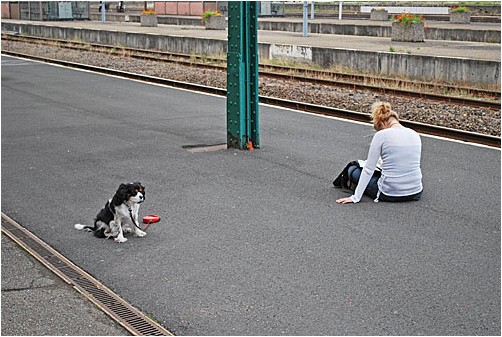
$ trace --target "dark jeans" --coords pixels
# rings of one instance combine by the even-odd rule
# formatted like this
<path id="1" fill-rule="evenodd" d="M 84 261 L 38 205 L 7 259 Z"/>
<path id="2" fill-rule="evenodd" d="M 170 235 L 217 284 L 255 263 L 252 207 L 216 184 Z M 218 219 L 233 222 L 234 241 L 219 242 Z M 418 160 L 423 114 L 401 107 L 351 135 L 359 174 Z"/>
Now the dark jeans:
<path id="1" fill-rule="evenodd" d="M 398 196 L 400 197 L 388 196 L 380 192 L 378 199 L 379 201 L 390 202 L 415 201 L 417 201 L 421 198 L 423 190 L 419 193 L 407 196 Z M 376 199 L 379 191 L 378 186 L 378 182 L 380 175 L 374 174 L 371 178 L 363 194 L 373 199 Z M 348 171 L 350 180 L 357 184 L 358 184 L 362 170 L 360 167 L 354 165 L 354 166 L 349 167 Z"/>
<path id="2" fill-rule="evenodd" d="M 380 177 L 374 174 L 370 179 L 370 180 L 363 194 L 373 199 L 376 199 L 378 191 L 379 191 L 377 183 Z M 348 171 L 349 177 L 349 179 L 357 185 L 359 181 L 362 170 L 359 166 L 353 166 L 349 167 Z"/>

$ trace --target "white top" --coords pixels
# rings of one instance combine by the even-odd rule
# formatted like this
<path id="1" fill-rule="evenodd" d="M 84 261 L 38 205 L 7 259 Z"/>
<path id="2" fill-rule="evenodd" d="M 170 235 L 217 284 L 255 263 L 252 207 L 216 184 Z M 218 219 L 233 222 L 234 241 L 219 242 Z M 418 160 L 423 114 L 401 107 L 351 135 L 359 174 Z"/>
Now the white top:
<path id="1" fill-rule="evenodd" d="M 414 131 L 408 128 L 400 127 L 394 127 L 381 130 L 376 133 L 373 138 L 370 147 L 366 164 L 363 169 L 358 184 L 354 193 L 350 198 L 355 203 L 360 201 L 373 173 L 380 157 L 382 161 L 382 174 L 378 182 L 379 191 L 388 196 L 406 196 L 418 193 L 423 190 L 422 181 L 422 176 L 420 167 L 421 151 L 421 143 L 420 136 Z"/>

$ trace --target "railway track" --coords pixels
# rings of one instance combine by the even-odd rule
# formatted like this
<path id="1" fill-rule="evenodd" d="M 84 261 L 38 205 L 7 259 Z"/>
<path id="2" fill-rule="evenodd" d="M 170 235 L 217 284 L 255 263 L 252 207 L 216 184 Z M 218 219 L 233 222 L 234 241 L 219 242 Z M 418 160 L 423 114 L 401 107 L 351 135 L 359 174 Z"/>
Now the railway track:
<path id="1" fill-rule="evenodd" d="M 478 107 L 485 107 L 499 111 L 501 107 L 501 92 L 473 88 L 404 80 L 400 79 L 351 74 L 320 70 L 264 64 L 259 64 L 260 76 L 303 82 L 354 89 L 369 90 L 379 93 L 432 100 L 442 102 Z M 109 53 L 122 53 L 128 57 L 165 62 L 173 62 L 194 67 L 226 71 L 226 59 L 218 58 L 133 48 L 129 48 L 82 42 L 65 40 L 7 34 L 2 34 L 2 39 L 19 42 L 41 44 L 86 51 Z M 413 89 L 402 89 L 405 88 L 420 88 L 420 91 Z M 448 93 L 450 94 L 441 94 L 437 92 Z"/>
<path id="2" fill-rule="evenodd" d="M 223 96 L 226 96 L 226 90 L 219 88 L 161 78 L 106 68 L 99 67 L 78 63 L 64 61 L 2 50 L 2 54 L 18 57 L 80 69 L 142 81 L 191 90 Z M 495 136 L 437 126 L 411 121 L 402 120 L 402 124 L 421 133 L 432 135 L 499 148 L 501 147 L 501 138 Z M 327 115 L 340 118 L 369 123 L 370 119 L 369 114 L 348 110 L 334 108 L 264 96 L 259 96 L 260 103 L 289 108 L 317 114 Z"/>

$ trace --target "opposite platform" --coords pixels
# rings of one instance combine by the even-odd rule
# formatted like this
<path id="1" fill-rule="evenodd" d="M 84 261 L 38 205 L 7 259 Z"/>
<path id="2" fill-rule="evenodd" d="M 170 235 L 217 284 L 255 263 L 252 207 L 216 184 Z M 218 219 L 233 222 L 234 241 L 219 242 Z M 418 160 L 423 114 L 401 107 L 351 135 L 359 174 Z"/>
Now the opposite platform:
<path id="1" fill-rule="evenodd" d="M 486 60 L 500 61 L 500 44 L 492 43 L 434 40 L 427 40 L 422 43 L 391 42 L 389 37 L 376 37 L 335 34 L 322 34 L 312 33 L 307 37 L 303 37 L 301 32 L 288 31 L 260 30 L 258 36 L 259 43 L 282 44 L 328 48 L 336 48 L 355 49 L 363 51 L 388 52 L 390 47 L 394 46 L 397 51 L 419 55 L 453 57 L 461 57 Z M 35 21 L 1 20 L 6 23 L 20 23 L 44 26 L 66 27 L 109 31 L 181 36 L 189 38 L 199 38 L 219 40 L 227 40 L 228 30 L 205 30 L 203 26 L 163 25 L 156 27 L 141 27 L 139 23 L 129 22 L 110 22 L 102 23 L 98 21 L 49 21 L 39 22 Z M 468 28 L 474 30 L 492 29 L 500 34 L 500 24 L 472 23 Z M 385 22 L 381 23 L 369 22 L 363 23 L 359 20 L 341 20 L 345 23 L 360 26 L 387 26 L 391 23 Z M 466 25 L 453 24 L 436 22 L 427 23 L 431 28 L 446 27 L 453 29 L 465 28 Z M 265 22 L 282 22 L 299 23 L 298 19 L 273 19 Z M 320 23 L 327 22 L 327 19 L 315 19 Z"/>
<path id="2" fill-rule="evenodd" d="M 433 80 L 456 81 L 477 84 L 482 83 L 500 85 L 500 44 L 473 42 L 430 40 L 420 43 L 392 42 L 388 37 L 373 37 L 346 35 L 312 34 L 304 38 L 301 33 L 289 32 L 265 31 L 261 30 L 258 35 L 260 59 L 285 58 L 303 62 L 309 62 L 327 67 L 332 66 L 388 76 L 398 75 L 425 80 Z M 105 23 L 84 21 L 74 22 L 34 22 L 2 20 L 2 30 L 37 36 L 74 39 L 139 48 L 150 48 L 190 54 L 226 55 L 227 30 L 204 30 L 203 27 L 168 25 L 160 25 L 156 27 L 141 27 L 139 23 L 121 23 L 111 22 Z"/>

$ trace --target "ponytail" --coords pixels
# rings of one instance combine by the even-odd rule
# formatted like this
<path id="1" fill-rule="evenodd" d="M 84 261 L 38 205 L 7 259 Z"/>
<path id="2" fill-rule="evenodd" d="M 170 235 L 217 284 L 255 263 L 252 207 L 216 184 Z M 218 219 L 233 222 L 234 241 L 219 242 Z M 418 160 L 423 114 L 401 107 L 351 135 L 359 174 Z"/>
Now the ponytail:
<path id="1" fill-rule="evenodd" d="M 386 102 L 375 102 L 372 106 L 372 111 L 371 116 L 372 120 L 375 130 L 379 131 L 379 130 L 383 129 L 384 124 L 391 118 L 393 117 L 399 120 L 399 117 L 397 113 L 391 109 L 390 103 Z"/>

